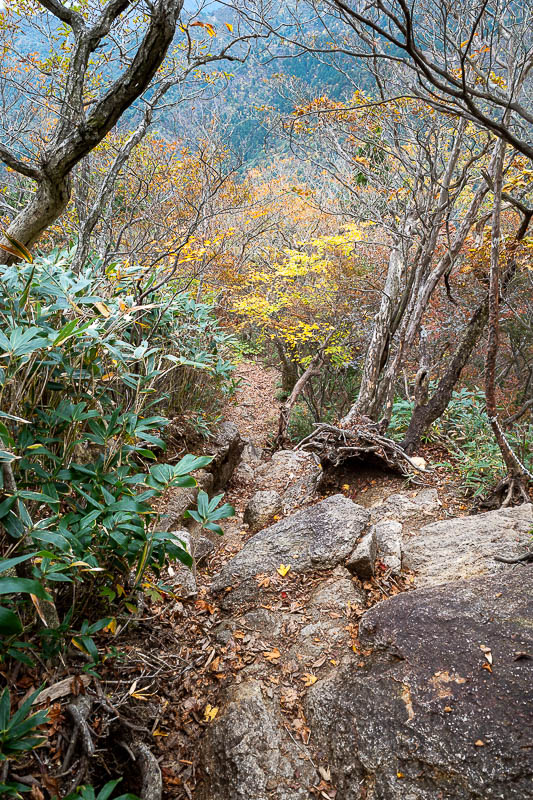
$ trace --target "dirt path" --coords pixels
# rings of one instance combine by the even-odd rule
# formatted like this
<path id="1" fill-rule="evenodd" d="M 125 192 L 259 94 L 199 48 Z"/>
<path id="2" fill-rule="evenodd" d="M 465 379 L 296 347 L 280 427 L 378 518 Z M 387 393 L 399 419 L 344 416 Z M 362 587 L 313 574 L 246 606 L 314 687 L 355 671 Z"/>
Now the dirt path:
<path id="1" fill-rule="evenodd" d="M 225 418 L 237 425 L 243 438 L 250 441 L 257 447 L 264 448 L 268 446 L 276 430 L 279 412 L 280 404 L 275 398 L 279 373 L 276 369 L 266 367 L 255 361 L 243 361 L 236 368 L 235 377 L 241 380 L 240 388 L 237 392 L 233 403 L 226 408 Z"/>

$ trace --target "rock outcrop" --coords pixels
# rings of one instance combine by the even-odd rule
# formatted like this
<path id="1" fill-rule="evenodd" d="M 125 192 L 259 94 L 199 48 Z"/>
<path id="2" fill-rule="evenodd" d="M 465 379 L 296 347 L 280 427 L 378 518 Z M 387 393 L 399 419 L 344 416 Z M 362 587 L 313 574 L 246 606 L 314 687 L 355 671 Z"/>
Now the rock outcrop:
<path id="1" fill-rule="evenodd" d="M 498 573 L 504 570 L 508 572 L 510 567 L 494 560 L 495 554 L 512 558 L 523 554 L 531 543 L 531 530 L 533 526 L 533 504 L 524 504 L 518 507 L 488 512 L 473 516 L 444 520 L 427 525 L 403 542 L 403 566 L 415 572 L 417 586 L 435 585 L 458 579 Z"/>
<path id="2" fill-rule="evenodd" d="M 243 517 L 243 522 L 248 525 L 251 531 L 256 532 L 262 529 L 272 522 L 274 517 L 282 512 L 282 499 L 278 492 L 274 490 L 262 490 L 254 493 L 247 505 Z"/>
<path id="3" fill-rule="evenodd" d="M 239 553 L 231 559 L 215 577 L 211 588 L 214 593 L 225 593 L 224 604 L 228 606 L 252 599 L 257 595 L 257 575 L 275 571 L 282 565 L 290 565 L 292 572 L 302 572 L 329 569 L 347 561 L 369 520 L 369 512 L 341 495 L 334 495 L 311 507 L 304 509 L 256 534 L 247 542 Z"/>
<path id="4" fill-rule="evenodd" d="M 494 799 L 521 800 L 533 797 L 533 573 L 528 566 L 509 574 L 456 583 L 400 595 L 379 604 L 364 615 L 360 627 L 361 644 L 373 650 L 362 667 L 352 663 L 309 689 L 305 710 L 320 756 L 331 766 L 338 799 L 413 800 L 487 800 Z"/>
<path id="5" fill-rule="evenodd" d="M 300 758 L 301 754 L 296 744 L 286 736 L 281 715 L 272 702 L 264 698 L 259 682 L 249 681 L 243 685 L 235 687 L 228 697 L 224 713 L 210 729 L 203 753 L 208 782 L 199 800 L 296 800 L 309 800 L 308 786 L 313 786 L 315 771 L 311 764 Z"/>

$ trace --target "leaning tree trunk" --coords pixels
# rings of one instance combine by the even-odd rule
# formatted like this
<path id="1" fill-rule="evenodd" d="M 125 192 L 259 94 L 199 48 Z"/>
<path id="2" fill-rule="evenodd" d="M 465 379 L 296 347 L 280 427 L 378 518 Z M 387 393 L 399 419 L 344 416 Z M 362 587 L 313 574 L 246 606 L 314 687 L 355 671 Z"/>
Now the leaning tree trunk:
<path id="1" fill-rule="evenodd" d="M 462 339 L 453 356 L 433 395 L 428 402 L 427 397 L 415 399 L 416 404 L 404 439 L 401 445 L 407 453 L 413 453 L 419 444 L 422 437 L 432 423 L 442 415 L 448 406 L 459 377 L 471 354 L 480 339 L 486 324 L 488 316 L 488 295 L 484 302 L 478 306 L 468 323 Z"/>
<path id="2" fill-rule="evenodd" d="M 292 409 L 306 386 L 312 377 L 320 374 L 320 370 L 324 357 L 325 350 L 335 331 L 332 331 L 327 337 L 325 341 L 314 356 L 306 369 L 296 382 L 289 396 L 281 407 L 278 428 L 278 433 L 274 445 L 278 448 L 288 445 L 287 433 Z"/>
<path id="3" fill-rule="evenodd" d="M 65 176 L 60 175 L 56 177 L 46 176 L 39 182 L 30 202 L 17 216 L 10 225 L 7 232 L 9 236 L 24 244 L 27 248 L 31 248 L 49 226 L 55 222 L 67 207 L 71 193 L 71 180 L 69 175 Z M 14 256 L 3 257 L 4 263 L 11 263 L 20 259 Z"/>
<path id="4" fill-rule="evenodd" d="M 464 332 L 463 337 L 454 354 L 431 399 L 420 403 L 416 403 L 402 446 L 409 453 L 413 453 L 431 424 L 437 420 L 444 412 L 450 403 L 453 391 L 470 356 L 480 339 L 487 322 L 489 311 L 489 298 L 488 293 L 484 300 L 476 309 L 470 319 Z M 524 220 L 517 232 L 513 245 L 513 253 L 508 267 L 502 280 L 502 295 L 516 274 L 517 264 L 514 252 L 527 233 L 530 219 L 532 215 L 529 213 L 524 215 Z"/>
<path id="5" fill-rule="evenodd" d="M 489 292 L 488 337 L 485 371 L 485 394 L 487 414 L 508 474 L 495 489 L 493 495 L 502 497 L 502 506 L 509 505 L 517 499 L 521 502 L 530 500 L 527 490 L 528 481 L 533 480 L 533 476 L 514 453 L 504 433 L 498 417 L 496 394 L 496 361 L 499 345 L 500 281 L 500 271 L 499 267 L 501 234 L 501 206 L 503 182 L 503 168 L 505 152 L 505 143 L 501 140 L 498 144 L 498 155 L 494 171 L 492 226 Z"/>
<path id="6" fill-rule="evenodd" d="M 72 169 L 96 147 L 112 129 L 123 114 L 147 89 L 162 63 L 173 40 L 184 0 L 157 0 L 151 4 L 149 21 L 130 63 L 102 96 L 92 104 L 86 114 L 84 90 L 87 70 L 91 55 L 109 34 L 114 24 L 129 3 L 124 0 L 107 4 L 97 19 L 90 26 L 81 13 L 58 2 L 42 3 L 50 13 L 72 30 L 72 43 L 68 71 L 59 105 L 58 119 L 46 150 L 41 155 L 38 164 L 33 165 L 23 161 L 6 147 L 0 144 L 0 159 L 13 170 L 35 181 L 36 191 L 28 206 L 23 209 L 9 226 L 8 235 L 28 247 L 35 243 L 47 227 L 57 220 L 66 207 L 70 198 Z"/>
<path id="7" fill-rule="evenodd" d="M 385 361 L 391 332 L 391 323 L 400 295 L 402 277 L 405 270 L 404 245 L 404 238 L 408 238 L 413 226 L 413 220 L 409 216 L 403 234 L 394 244 L 390 254 L 386 280 L 382 295 L 380 306 L 375 318 L 370 343 L 365 358 L 361 383 L 357 399 L 341 421 L 341 426 L 348 426 L 356 418 L 362 416 L 371 416 L 378 385 L 379 377 Z"/>

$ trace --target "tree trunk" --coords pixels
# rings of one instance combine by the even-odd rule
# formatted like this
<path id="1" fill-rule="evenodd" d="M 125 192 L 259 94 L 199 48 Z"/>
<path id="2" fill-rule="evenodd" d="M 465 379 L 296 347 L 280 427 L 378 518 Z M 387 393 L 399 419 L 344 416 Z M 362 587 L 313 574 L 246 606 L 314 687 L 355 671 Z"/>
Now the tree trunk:
<path id="1" fill-rule="evenodd" d="M 282 381 L 282 391 L 288 394 L 292 391 L 298 379 L 298 364 L 290 358 L 286 353 L 281 343 L 276 339 L 274 342 L 280 358 L 281 363 Z"/>
<path id="2" fill-rule="evenodd" d="M 349 425 L 356 416 L 363 415 L 371 416 L 377 391 L 379 376 L 387 360 L 387 350 L 390 339 L 391 323 L 400 294 L 401 282 L 405 267 L 404 250 L 404 237 L 399 237 L 392 249 L 390 254 L 386 280 L 379 309 L 374 321 L 371 339 L 366 355 L 361 383 L 357 399 L 348 412 L 341 421 L 341 426 Z M 404 236 L 408 237 L 414 222 L 408 217 L 404 231 Z"/>
<path id="3" fill-rule="evenodd" d="M 451 400 L 452 394 L 462 371 L 482 334 L 488 318 L 488 297 L 479 305 L 470 319 L 462 339 L 453 356 L 446 370 L 429 402 L 417 402 L 414 409 L 407 432 L 401 446 L 409 454 L 413 453 L 420 442 L 421 438 L 431 424 L 443 414 Z"/>
<path id="4" fill-rule="evenodd" d="M 494 171 L 494 183 L 493 190 L 494 196 L 492 218 L 488 324 L 488 338 L 485 368 L 485 395 L 487 414 L 507 471 L 508 490 L 503 505 L 511 503 L 517 490 L 520 500 L 528 499 L 527 484 L 533 477 L 512 450 L 499 421 L 496 398 L 496 361 L 499 344 L 500 280 L 500 271 L 499 267 L 501 236 L 501 208 L 505 143 L 501 140 L 498 144 L 498 155 Z"/>
<path id="5" fill-rule="evenodd" d="M 9 235 L 29 248 L 36 242 L 44 231 L 63 213 L 69 201 L 71 192 L 71 180 L 69 175 L 55 179 L 45 178 L 38 183 L 35 193 L 30 202 L 17 216 L 10 225 L 7 231 Z M 4 263 L 11 263 L 20 259 L 14 256 L 8 256 L 4 259 Z"/>
<path id="6" fill-rule="evenodd" d="M 287 445 L 287 431 L 290 419 L 292 409 L 309 380 L 314 376 L 320 374 L 320 369 L 324 356 L 325 349 L 332 335 L 330 334 L 325 342 L 314 356 L 310 363 L 304 372 L 296 382 L 289 397 L 282 406 L 280 412 L 278 431 L 275 444 L 278 448 Z"/>

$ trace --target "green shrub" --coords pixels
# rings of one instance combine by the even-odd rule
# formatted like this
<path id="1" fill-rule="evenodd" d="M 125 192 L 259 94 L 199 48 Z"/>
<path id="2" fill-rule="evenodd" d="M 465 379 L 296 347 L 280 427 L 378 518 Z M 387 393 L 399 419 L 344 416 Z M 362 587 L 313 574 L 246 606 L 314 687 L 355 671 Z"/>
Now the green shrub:
<path id="1" fill-rule="evenodd" d="M 170 405 L 191 412 L 197 412 L 198 397 L 188 388 L 194 374 L 202 386 L 231 388 L 232 365 L 223 355 L 229 339 L 218 327 L 210 308 L 183 295 L 157 295 L 142 305 L 135 302 L 135 273 L 110 281 L 90 270 L 76 275 L 69 268 L 68 253 L 55 253 L 30 265 L 0 266 L 0 525 L 3 530 L 2 553 L 11 555 L 0 563 L 0 570 L 15 570 L 18 574 L 0 579 L 5 606 L 0 609 L 0 624 L 5 632 L 0 655 L 27 660 L 26 639 L 35 616 L 26 599 L 29 594 L 42 620 L 51 606 L 66 615 L 40 634 L 48 658 L 69 635 L 95 664 L 98 654 L 92 636 L 113 621 L 94 617 L 114 604 L 128 607 L 128 596 L 142 587 L 146 569 L 158 575 L 165 563 L 177 559 L 191 565 L 191 558 L 180 540 L 159 529 L 154 503 L 170 486 L 195 486 L 191 471 L 207 466 L 211 458 L 187 455 L 174 465 L 157 463 L 165 447 L 162 433 L 169 418 L 153 411 Z M 86 596 L 94 597 L 91 620 L 80 618 L 83 602 Z"/>
<path id="2" fill-rule="evenodd" d="M 24 701 L 15 713 L 11 715 L 11 700 L 7 686 L 0 695 L 0 762 L 17 757 L 41 745 L 46 739 L 39 733 L 38 728 L 48 721 L 48 712 L 42 711 L 31 713 L 32 705 L 40 690 L 33 693 Z"/>
<path id="3" fill-rule="evenodd" d="M 453 393 L 451 402 L 442 417 L 431 426 L 422 441 L 444 445 L 454 460 L 446 461 L 441 464 L 457 475 L 466 494 L 477 497 L 487 492 L 494 483 L 505 474 L 505 470 L 500 451 L 496 441 L 485 410 L 485 399 L 483 390 L 463 388 Z M 533 424 L 525 422 L 516 426 L 507 436 L 514 451 L 529 468 L 533 468 Z M 395 402 L 388 434 L 398 440 L 402 439 L 410 420 L 413 404 L 408 401 L 401 399 Z"/>

